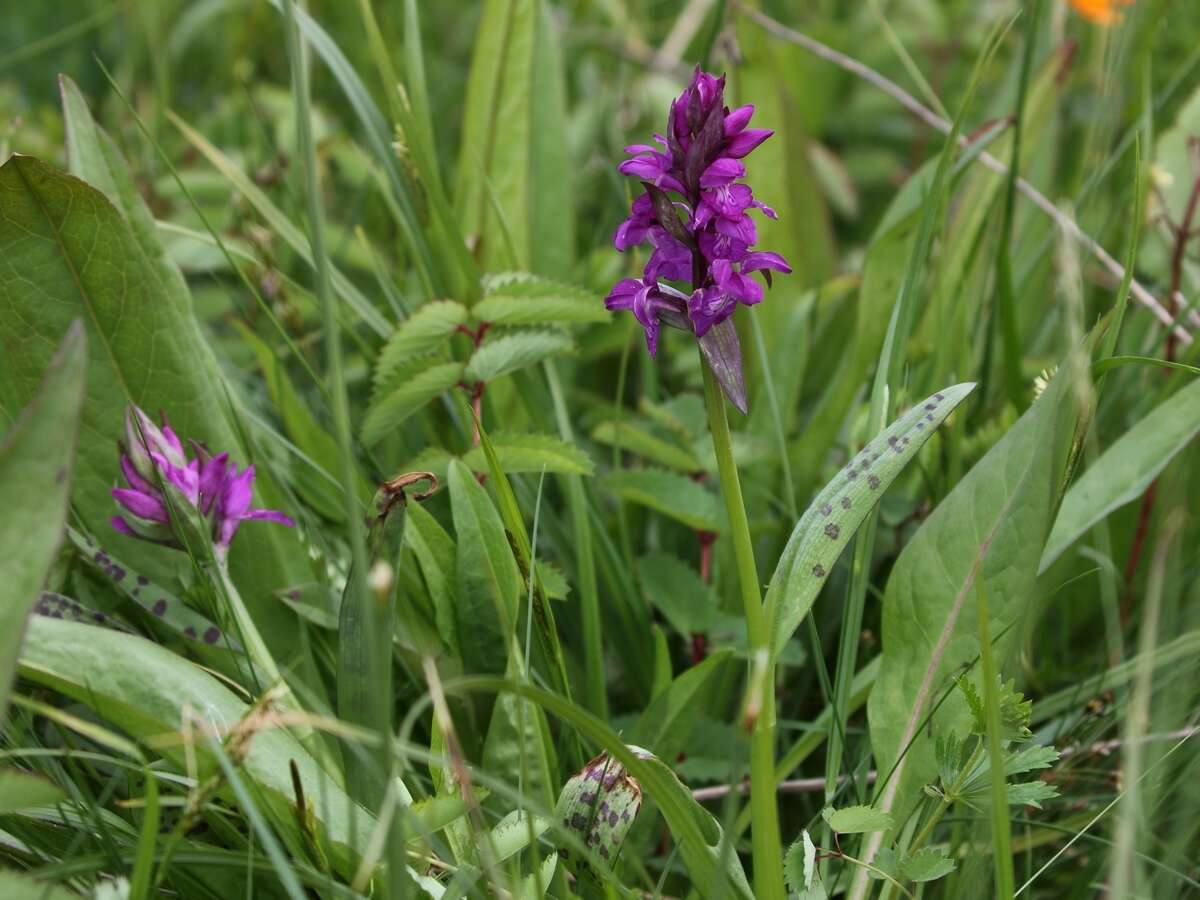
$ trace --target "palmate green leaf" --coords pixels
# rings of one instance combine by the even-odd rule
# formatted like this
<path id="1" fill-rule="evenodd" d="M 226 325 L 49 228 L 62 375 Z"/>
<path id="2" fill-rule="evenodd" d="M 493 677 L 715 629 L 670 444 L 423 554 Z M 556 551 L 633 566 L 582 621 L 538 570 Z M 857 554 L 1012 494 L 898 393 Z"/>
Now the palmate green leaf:
<path id="1" fill-rule="evenodd" d="M 841 834 L 853 834 L 886 831 L 892 827 L 893 819 L 889 813 L 867 805 L 857 805 L 838 809 L 827 807 L 822 810 L 822 816 L 832 830 Z"/>
<path id="2" fill-rule="evenodd" d="M 714 532 L 722 531 L 724 519 L 717 496 L 699 483 L 676 472 L 647 468 L 613 473 L 605 481 L 606 486 L 624 500 L 645 506 L 696 530 Z"/>
<path id="3" fill-rule="evenodd" d="M 941 878 L 953 871 L 956 867 L 955 863 L 942 849 L 927 847 L 919 850 L 910 856 L 887 848 L 880 850 L 873 863 L 877 869 L 898 881 L 928 882 Z M 879 879 L 883 877 L 875 872 L 869 872 L 870 878 Z"/>
<path id="4" fill-rule="evenodd" d="M 523 582 L 500 516 L 487 492 L 476 480 L 473 473 L 459 460 L 450 463 L 448 478 L 451 506 L 457 542 L 456 568 L 457 602 L 455 609 L 458 635 L 464 662 L 475 671 L 503 672 L 513 644 L 520 600 L 523 595 Z"/>
<path id="5" fill-rule="evenodd" d="M 485 297 L 473 307 L 472 312 L 476 319 L 500 325 L 535 325 L 603 323 L 611 320 L 611 315 L 597 296 L 586 290 L 559 282 L 523 273 L 503 273 L 485 278 Z"/>
<path id="6" fill-rule="evenodd" d="M 563 332 L 540 330 L 512 332 L 487 340 L 475 351 L 467 365 L 465 373 L 468 380 L 489 382 L 518 370 L 554 357 L 573 353 L 575 346 L 571 338 Z"/>
<path id="7" fill-rule="evenodd" d="M 773 652 L 778 655 L 812 606 L 826 578 L 852 536 L 887 489 L 935 430 L 975 387 L 972 382 L 949 387 L 916 404 L 859 452 L 818 495 L 797 523 L 781 556 L 767 592 L 766 604 L 773 614 L 772 631 Z"/>
<path id="8" fill-rule="evenodd" d="M 583 450 L 552 435 L 497 432 L 488 435 L 503 471 L 510 474 L 542 472 L 588 476 L 594 474 L 594 463 Z M 476 446 L 462 456 L 462 460 L 474 471 L 484 473 L 489 469 L 482 446 Z"/>
<path id="9" fill-rule="evenodd" d="M 1080 420 L 1078 381 L 1085 369 L 1078 353 L 1071 354 L 1045 392 L 932 513 L 903 550 L 889 578 L 883 606 L 881 668 L 868 703 L 871 740 L 877 764 L 883 772 L 898 766 L 883 794 L 892 801 L 884 807 L 904 811 L 917 791 L 937 774 L 932 743 L 937 737 L 953 732 L 963 735 L 971 726 L 970 714 L 962 698 L 952 694 L 935 712 L 930 729 L 916 727 L 932 709 L 932 697 L 947 686 L 952 675 L 974 660 L 979 652 L 979 627 L 973 615 L 975 578 L 984 578 L 997 654 L 1001 658 L 1016 632 L 1010 628 L 1034 596 L 1032 587 L 1056 499 Z"/>
<path id="10" fill-rule="evenodd" d="M 364 443 L 371 446 L 383 439 L 388 432 L 398 427 L 440 394 L 455 387 L 463 379 L 464 365 L 458 362 L 439 362 L 418 360 L 406 368 L 393 373 L 394 385 L 374 397 L 363 423 L 361 436 Z"/>
<path id="11" fill-rule="evenodd" d="M 0 561 L 0 719 L 4 715 L 26 621 L 41 590 L 62 539 L 76 449 L 87 362 L 87 341 L 81 324 L 73 322 L 46 370 L 36 395 L 0 439 Z"/>
<path id="12" fill-rule="evenodd" d="M 1111 445 L 1076 481 L 1067 492 L 1042 556 L 1039 572 L 1045 571 L 1071 544 L 1114 510 L 1140 497 L 1167 464 L 1188 445 L 1200 430 L 1200 381 L 1193 381 L 1157 406 Z"/>
<path id="13" fill-rule="evenodd" d="M 142 249 L 125 217 L 101 192 L 30 157 L 17 156 L 0 167 L 0 255 L 6 262 L 0 273 L 0 337 L 10 384 L 4 400 L 28 401 L 58 342 L 74 319 L 82 319 L 91 349 L 80 429 L 89 437 L 80 447 L 71 499 L 89 533 L 111 535 L 112 550 L 158 577 L 174 568 L 174 553 L 113 533 L 109 524 L 115 505 L 109 493 L 118 474 L 115 448 L 123 433 L 124 406 L 134 401 L 151 413 L 165 411 L 177 433 L 238 457 L 242 453 L 213 350 L 200 336 L 187 296 L 176 293 L 164 272 Z M 291 615 L 270 597 L 272 589 L 301 580 L 302 554 L 294 531 L 251 524 L 241 529 L 231 551 L 233 574 L 270 646 L 290 652 L 294 629 Z M 278 508 L 286 506 L 262 468 L 256 486 L 263 505 Z"/>
<path id="14" fill-rule="evenodd" d="M 1028 727 L 1032 711 L 1032 701 L 1024 699 L 1023 695 L 1015 689 L 1015 678 L 1003 683 L 997 676 L 997 695 L 1000 719 L 1000 740 L 1005 741 L 1028 740 L 1031 735 Z M 955 680 L 962 693 L 973 718 L 972 732 L 978 735 L 984 735 L 987 731 L 984 699 L 968 676 L 964 675 Z"/>
<path id="15" fill-rule="evenodd" d="M 102 719 L 116 724 L 137 740 L 160 739 L 184 728 L 183 711 L 187 707 L 197 729 L 208 723 L 224 729 L 236 726 L 250 709 L 221 683 L 199 667 L 140 637 L 39 616 L 31 622 L 20 659 L 20 675 L 91 708 Z M 317 823 L 329 843 L 335 867 L 346 876 L 354 872 L 352 839 L 365 846 L 375 824 L 369 814 L 352 801 L 288 731 L 272 726 L 257 731 L 239 770 L 257 784 L 259 805 L 292 848 L 304 846 L 295 817 L 295 798 L 288 764 L 294 760 Z M 178 767 L 185 766 L 185 743 L 157 740 L 154 748 Z M 202 778 L 213 772 L 216 765 L 203 740 L 195 740 L 194 747 Z"/>
<path id="16" fill-rule="evenodd" d="M 11 768 L 0 768 L 0 814 L 41 806 L 52 806 L 67 799 L 65 792 L 51 781 L 35 774 Z"/>
<path id="17" fill-rule="evenodd" d="M 690 450 L 655 435 L 634 422 L 602 422 L 593 429 L 591 436 L 593 440 L 613 446 L 632 453 L 650 462 L 686 473 L 694 473 L 703 470 L 702 464 Z"/>
<path id="18" fill-rule="evenodd" d="M 453 300 L 441 300 L 424 304 L 398 326 L 381 351 L 375 368 L 374 383 L 378 391 L 392 383 L 394 374 L 399 367 L 415 358 L 428 355 L 436 351 L 468 318 L 468 312 L 465 306 Z"/>

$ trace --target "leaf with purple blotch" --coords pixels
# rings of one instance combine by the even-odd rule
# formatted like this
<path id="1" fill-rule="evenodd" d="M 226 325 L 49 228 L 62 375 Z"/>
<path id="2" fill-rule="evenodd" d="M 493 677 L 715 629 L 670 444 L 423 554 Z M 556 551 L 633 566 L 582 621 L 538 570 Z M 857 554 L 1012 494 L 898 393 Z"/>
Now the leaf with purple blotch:
<path id="1" fill-rule="evenodd" d="M 583 769 L 567 781 L 560 793 L 555 810 L 555 820 L 566 832 L 572 832 L 592 852 L 610 865 L 614 862 L 642 804 L 642 788 L 624 767 L 606 752 L 602 752 L 588 763 Z M 592 874 L 586 860 L 576 862 L 580 874 Z M 570 847 L 562 847 L 563 859 L 571 859 Z M 640 755 L 646 752 L 630 747 Z"/>
<path id="2" fill-rule="evenodd" d="M 89 608 L 67 596 L 52 591 L 42 591 L 33 608 L 34 614 L 52 618 L 62 619 L 109 628 L 126 633 L 133 633 L 127 626 L 105 613 Z"/>
<path id="3" fill-rule="evenodd" d="M 242 647 L 232 635 L 225 634 L 210 620 L 186 605 L 175 595 L 110 555 L 88 536 L 68 526 L 67 535 L 79 552 L 80 557 L 115 588 L 168 628 L 189 640 L 209 646 L 215 646 L 241 653 Z"/>
<path id="4" fill-rule="evenodd" d="M 768 590 L 766 603 L 772 619 L 772 651 L 777 657 L 807 613 L 836 562 L 853 535 L 886 490 L 945 419 L 974 388 L 974 383 L 963 383 L 946 388 L 916 404 L 856 454 L 821 491 L 797 523 L 780 558 Z"/>
<path id="5" fill-rule="evenodd" d="M 712 370 L 726 396 L 737 409 L 745 415 L 748 410 L 747 398 L 739 340 L 732 319 L 730 318 L 715 324 L 702 336 L 698 338 L 698 343 L 707 363 Z"/>

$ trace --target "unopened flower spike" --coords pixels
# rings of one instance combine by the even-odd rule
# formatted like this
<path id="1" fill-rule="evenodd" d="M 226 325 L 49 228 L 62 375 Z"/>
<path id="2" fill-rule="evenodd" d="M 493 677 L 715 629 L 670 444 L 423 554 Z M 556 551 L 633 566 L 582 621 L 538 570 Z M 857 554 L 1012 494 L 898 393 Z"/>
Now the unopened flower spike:
<path id="1" fill-rule="evenodd" d="M 279 511 L 250 508 L 255 473 L 253 464 L 240 471 L 225 452 L 214 456 L 193 442 L 194 457 L 188 458 L 182 443 L 163 415 L 161 427 L 135 405 L 126 409 L 124 441 L 119 442 L 121 471 L 126 485 L 112 489 L 112 495 L 122 509 L 110 522 L 118 532 L 181 550 L 186 544 L 185 534 L 209 538 L 219 555 L 224 556 L 242 520 L 267 520 L 293 527 L 293 520 Z"/>
<path id="2" fill-rule="evenodd" d="M 634 200 L 628 217 L 617 229 L 613 241 L 618 251 L 649 243 L 651 250 L 641 279 L 620 280 L 604 301 L 610 310 L 630 310 L 644 329 L 649 353 L 657 353 L 661 323 L 695 333 L 711 363 L 715 354 L 727 356 L 731 341 L 736 354 L 736 338 L 705 342 L 705 335 L 732 316 L 738 304 L 753 305 L 763 299 L 763 286 L 750 274 L 761 270 L 769 281 L 770 270 L 787 273 L 792 269 L 779 253 L 752 250 L 758 236 L 751 209 L 773 219 L 776 211 L 754 197 L 752 189 L 742 181 L 746 174 L 745 158 L 774 132 L 749 127 L 754 107 L 747 105 L 731 110 L 724 104 L 725 79 L 695 69 L 690 86 L 671 104 L 665 135 L 654 134 L 654 144 L 634 144 L 625 149 L 631 156 L 618 166 L 620 172 L 640 179 L 643 189 Z M 741 382 L 739 355 L 734 362 L 736 381 Z M 731 386 L 722 378 L 727 394 Z"/>

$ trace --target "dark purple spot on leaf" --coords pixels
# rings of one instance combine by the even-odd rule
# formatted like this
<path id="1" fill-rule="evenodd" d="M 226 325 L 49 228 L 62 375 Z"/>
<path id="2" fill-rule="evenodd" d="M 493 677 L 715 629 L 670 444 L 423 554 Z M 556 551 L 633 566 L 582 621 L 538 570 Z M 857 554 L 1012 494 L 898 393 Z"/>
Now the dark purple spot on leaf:
<path id="1" fill-rule="evenodd" d="M 924 423 L 920 421 L 916 423 L 916 427 L 919 429 L 923 429 L 924 427 Z"/>
<path id="2" fill-rule="evenodd" d="M 113 565 L 110 570 L 110 574 L 113 579 L 118 582 L 122 581 L 126 574 L 125 570 L 122 567 Z"/>
<path id="3" fill-rule="evenodd" d="M 138 575 L 136 580 L 139 587 L 145 586 L 149 584 L 148 579 L 142 575 Z"/>
<path id="4" fill-rule="evenodd" d="M 847 475 L 848 480 L 852 481 L 857 479 L 858 475 L 857 470 L 851 470 Z"/>
<path id="5" fill-rule="evenodd" d="M 945 398 L 943 394 L 939 393 L 935 395 L 937 401 L 943 401 Z"/>
<path id="6" fill-rule="evenodd" d="M 55 477 L 55 483 L 61 485 L 65 480 L 67 475 L 67 471 L 64 467 L 57 470 Z"/>
<path id="7" fill-rule="evenodd" d="M 840 529 L 838 525 L 834 523 L 830 523 L 825 526 L 824 532 L 830 539 L 837 539 L 840 533 Z"/>
<path id="8" fill-rule="evenodd" d="M 832 511 L 832 506 L 827 503 L 821 507 L 820 511 L 822 516 L 828 516 Z"/>
<path id="9" fill-rule="evenodd" d="M 92 615 L 93 620 L 98 623 L 103 623 L 106 618 L 104 614 L 99 612 L 94 612 Z"/>
<path id="10" fill-rule="evenodd" d="M 932 403 L 926 403 L 924 407 L 925 410 L 930 411 L 936 409 L 936 404 L 931 402 Z"/>
<path id="11" fill-rule="evenodd" d="M 184 635 L 190 638 L 194 639 L 198 636 L 195 630 L 192 626 L 187 626 L 184 630 Z"/>
<path id="12" fill-rule="evenodd" d="M 220 636 L 219 630 L 214 626 L 210 626 L 204 633 L 203 638 L 204 642 L 211 645 L 216 643 Z"/>
<path id="13" fill-rule="evenodd" d="M 871 475 L 868 479 L 868 484 L 870 489 L 874 490 L 878 488 L 880 484 L 880 480 L 876 475 Z"/>
<path id="14" fill-rule="evenodd" d="M 851 500 L 849 496 L 841 498 L 841 505 L 843 509 L 850 509 L 851 505 Z"/>
<path id="15" fill-rule="evenodd" d="M 812 569 L 812 574 L 818 578 L 821 578 L 825 576 L 826 572 L 822 565 L 818 564 L 815 564 Z"/>
<path id="16" fill-rule="evenodd" d="M 167 608 L 167 603 L 166 599 L 160 599 L 152 606 L 152 611 L 155 616 L 161 617 L 164 615 Z"/>

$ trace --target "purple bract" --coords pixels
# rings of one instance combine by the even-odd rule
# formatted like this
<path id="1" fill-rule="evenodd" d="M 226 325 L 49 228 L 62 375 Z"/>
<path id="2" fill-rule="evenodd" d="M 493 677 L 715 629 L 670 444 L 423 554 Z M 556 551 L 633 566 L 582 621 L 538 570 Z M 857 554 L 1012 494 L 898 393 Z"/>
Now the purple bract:
<path id="1" fill-rule="evenodd" d="M 629 216 L 617 229 L 613 242 L 619 251 L 648 242 L 652 248 L 641 280 L 624 279 L 615 286 L 604 302 L 610 310 L 631 310 L 645 330 L 649 353 L 656 354 L 661 323 L 691 329 L 699 338 L 732 315 L 738 303 L 753 305 L 763 298 L 762 284 L 748 275 L 758 270 L 792 271 L 784 258 L 776 253 L 751 250 L 757 239 L 757 228 L 748 211 L 756 209 L 774 220 L 776 211 L 754 198 L 751 188 L 740 181 L 747 173 L 742 159 L 774 132 L 748 127 L 754 108 L 748 105 L 731 110 L 723 104 L 725 80 L 697 69 L 688 88 L 671 104 L 666 135 L 653 135 L 657 146 L 639 143 L 625 148 L 632 156 L 617 167 L 623 173 L 641 179 L 645 191 L 634 200 Z M 665 289 L 660 280 L 685 283 L 686 290 Z"/>
<path id="2" fill-rule="evenodd" d="M 127 486 L 112 489 L 112 495 L 122 507 L 122 514 L 112 518 L 111 524 L 117 532 L 180 549 L 184 548 L 181 517 L 203 529 L 220 554 L 226 552 L 242 520 L 267 520 L 293 527 L 294 521 L 279 511 L 250 508 L 255 473 L 253 464 L 240 471 L 225 452 L 214 456 L 193 442 L 194 458 L 186 456 L 182 443 L 163 415 L 161 428 L 136 406 L 128 407 L 125 419 L 125 441 L 120 443 L 120 467 Z"/>

